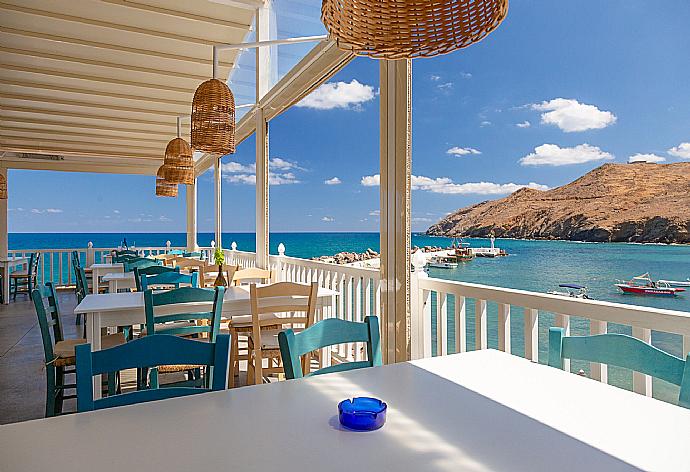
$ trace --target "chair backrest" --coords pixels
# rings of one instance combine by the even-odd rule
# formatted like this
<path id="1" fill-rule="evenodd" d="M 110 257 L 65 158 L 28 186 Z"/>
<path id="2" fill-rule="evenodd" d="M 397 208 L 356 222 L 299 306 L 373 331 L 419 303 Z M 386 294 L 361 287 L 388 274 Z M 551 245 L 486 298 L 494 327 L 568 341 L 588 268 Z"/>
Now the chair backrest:
<path id="1" fill-rule="evenodd" d="M 379 322 L 377 316 L 366 316 L 363 323 L 354 322 L 333 318 L 323 320 L 298 333 L 290 329 L 279 333 L 278 337 L 285 374 L 287 379 L 301 378 L 304 374 L 299 358 L 308 353 L 326 347 L 344 343 L 357 342 L 367 342 L 367 361 L 348 362 L 337 364 L 317 370 L 309 375 L 316 375 L 382 365 L 380 342 Z"/>
<path id="2" fill-rule="evenodd" d="M 46 364 L 55 360 L 54 349 L 53 350 L 54 343 L 63 340 L 62 333 L 62 328 L 60 322 L 58 311 L 54 311 L 45 307 L 40 289 L 37 288 L 31 291 L 31 298 L 33 302 L 38 320 L 44 349 L 44 357 Z M 52 328 L 53 336 L 50 332 Z"/>
<path id="3" fill-rule="evenodd" d="M 83 267 L 78 267 L 77 270 L 77 298 L 78 304 L 88 295 L 89 295 L 89 291 L 88 284 L 85 272 Z"/>
<path id="4" fill-rule="evenodd" d="M 193 259 L 179 256 L 174 259 L 174 263 L 175 267 L 182 269 L 188 269 L 195 268 L 199 269 L 205 266 L 207 262 L 199 259 Z"/>
<path id="5" fill-rule="evenodd" d="M 169 335 L 148 336 L 108 349 L 92 352 L 90 344 L 76 345 L 77 395 L 77 410 L 81 412 L 201 393 L 212 391 L 224 390 L 227 385 L 227 374 L 229 362 L 229 350 L 230 340 L 229 335 L 219 335 L 215 342 L 208 343 Z M 93 376 L 133 368 L 143 368 L 177 364 L 204 365 L 211 367 L 209 374 L 211 388 L 172 387 L 141 390 L 110 396 L 97 400 L 93 399 Z"/>
<path id="6" fill-rule="evenodd" d="M 39 252 L 31 253 L 30 259 L 28 267 L 28 274 L 29 278 L 35 280 L 37 276 L 38 268 L 41 254 Z"/>
<path id="7" fill-rule="evenodd" d="M 209 341 L 214 341 L 219 332 L 223 301 L 225 291 L 224 287 L 218 287 L 214 290 L 200 288 L 184 287 L 155 294 L 151 289 L 144 291 L 144 296 L 146 319 L 146 332 L 156 334 L 156 324 L 178 321 L 208 321 L 208 325 L 200 324 L 192 325 L 170 326 L 166 327 L 165 334 L 184 336 L 208 333 Z M 212 302 L 211 311 L 198 310 L 184 305 L 199 302 Z M 165 314 L 156 314 L 156 307 L 165 307 Z M 171 309 L 170 305 L 180 304 L 180 307 Z"/>
<path id="8" fill-rule="evenodd" d="M 146 258 L 141 258 L 137 259 L 128 261 L 124 261 L 123 264 L 124 272 L 132 272 L 136 268 L 143 268 L 158 265 L 163 265 L 158 261 L 153 260 Z"/>
<path id="9" fill-rule="evenodd" d="M 218 265 L 211 264 L 207 264 L 199 267 L 200 279 L 200 283 L 205 286 L 214 282 L 218 274 Z M 223 264 L 222 268 L 227 284 L 231 286 L 234 275 L 239 268 L 238 266 L 234 265 L 227 265 Z"/>
<path id="10" fill-rule="evenodd" d="M 179 269 L 176 268 L 158 265 L 153 265 L 155 266 L 141 267 L 142 268 L 136 267 L 133 269 L 136 287 L 137 291 L 143 291 L 141 283 L 141 277 L 143 276 L 160 274 L 166 272 L 179 272 Z"/>
<path id="11" fill-rule="evenodd" d="M 244 282 L 249 281 L 256 283 L 258 281 L 261 283 L 268 283 L 271 278 L 271 271 L 269 270 L 252 267 L 253 268 L 247 268 L 239 269 L 235 272 L 233 277 L 233 281 L 235 285 L 240 285 Z"/>
<path id="12" fill-rule="evenodd" d="M 587 336 L 566 336 L 563 328 L 549 328 L 549 353 L 548 364 L 553 367 L 563 369 L 563 358 L 602 363 L 629 369 L 664 380 L 681 387 L 678 403 L 682 407 L 690 408 L 690 355 L 684 360 L 660 350 L 636 338 L 621 334 L 606 334 Z"/>
<path id="13" fill-rule="evenodd" d="M 71 252 L 71 260 L 73 267 L 80 267 L 81 263 L 79 253 L 77 250 L 75 250 Z"/>
<path id="14" fill-rule="evenodd" d="M 193 287 L 198 287 L 198 273 L 195 272 L 191 274 L 181 274 L 180 272 L 173 270 L 151 275 L 141 275 L 139 279 L 142 291 L 146 291 L 149 287 L 164 286 L 172 286 L 175 288 L 180 288 L 181 283 Z"/>
<path id="15" fill-rule="evenodd" d="M 197 258 L 197 259 L 201 258 L 202 254 L 201 252 L 183 252 L 182 256 L 189 258 Z"/>
<path id="16" fill-rule="evenodd" d="M 290 282 L 281 282 L 260 287 L 255 284 L 250 285 L 250 302 L 252 318 L 252 327 L 254 339 L 260 339 L 260 331 L 262 327 L 276 324 L 276 320 L 260 316 L 261 314 L 272 313 L 281 313 L 281 324 L 286 325 L 301 325 L 307 328 L 313 324 L 316 309 L 318 290 L 318 285 L 315 281 L 309 285 Z"/>

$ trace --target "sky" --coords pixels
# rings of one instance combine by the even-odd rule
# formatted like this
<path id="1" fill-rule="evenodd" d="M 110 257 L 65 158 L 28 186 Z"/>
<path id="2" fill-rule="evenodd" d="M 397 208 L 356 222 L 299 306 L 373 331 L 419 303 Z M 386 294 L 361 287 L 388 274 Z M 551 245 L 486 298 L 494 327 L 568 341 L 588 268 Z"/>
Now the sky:
<path id="1" fill-rule="evenodd" d="M 639 0 L 556 2 L 549 0 L 513 0 L 506 20 L 482 42 L 449 55 L 413 61 L 412 186 L 412 230 L 421 232 L 448 213 L 478 202 L 502 197 L 524 185 L 544 190 L 565 184 L 604 163 L 642 160 L 667 163 L 690 160 L 690 1 L 668 0 L 660 4 Z M 271 167 L 270 210 L 271 231 L 379 231 L 379 134 L 378 61 L 359 57 L 301 103 L 271 121 L 269 130 Z M 154 177 L 10 170 L 9 183 L 9 227 L 11 232 L 185 232 L 185 191 L 182 185 L 177 199 L 154 197 Z M 236 154 L 223 157 L 223 230 L 227 232 L 254 232 L 254 138 L 239 144 Z M 213 231 L 212 172 L 205 173 L 198 180 L 198 231 Z"/>

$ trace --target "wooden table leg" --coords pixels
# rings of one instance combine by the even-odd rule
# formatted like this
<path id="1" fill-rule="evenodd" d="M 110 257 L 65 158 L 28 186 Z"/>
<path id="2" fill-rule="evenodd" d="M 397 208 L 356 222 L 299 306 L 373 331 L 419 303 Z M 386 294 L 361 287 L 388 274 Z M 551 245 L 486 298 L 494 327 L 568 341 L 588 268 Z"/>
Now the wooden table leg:
<path id="1" fill-rule="evenodd" d="M 87 316 L 87 342 L 91 344 L 92 351 L 97 351 L 101 349 L 100 322 L 100 313 L 89 313 Z M 97 375 L 93 377 L 93 399 L 101 399 L 101 375 Z"/>

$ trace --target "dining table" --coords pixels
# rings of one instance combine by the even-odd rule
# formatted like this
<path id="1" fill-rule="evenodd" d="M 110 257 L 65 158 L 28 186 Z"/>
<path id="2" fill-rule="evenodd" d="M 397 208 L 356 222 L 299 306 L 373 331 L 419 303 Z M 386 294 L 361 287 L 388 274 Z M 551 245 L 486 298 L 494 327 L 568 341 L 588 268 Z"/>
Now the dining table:
<path id="1" fill-rule="evenodd" d="M 172 399 L 0 426 L 0 469 L 14 472 L 48 470 L 97 470 L 101 472 L 119 472 L 123 470 L 258 470 L 351 472 L 356 471 L 618 471 L 645 470 L 683 472 L 690 470 L 686 449 L 690 441 L 690 410 L 495 350 L 480 350 L 462 353 Z M 385 424 L 378 430 L 363 432 L 348 430 L 339 423 L 338 402 L 360 396 L 379 398 L 387 404 Z M 74 444 L 79 444 L 79 454 L 74 453 Z"/>
<path id="2" fill-rule="evenodd" d="M 135 276 L 134 272 L 110 272 L 112 273 L 107 273 L 102 277 L 101 281 L 108 283 L 108 293 L 117 293 L 121 289 L 129 289 L 136 288 Z"/>
<path id="3" fill-rule="evenodd" d="M 99 287 L 102 277 L 108 274 L 115 273 L 124 273 L 124 263 L 95 263 L 89 266 L 92 272 L 92 282 L 94 289 L 91 293 L 99 293 L 94 287 Z"/>
<path id="4" fill-rule="evenodd" d="M 94 294 L 87 295 L 74 309 L 74 313 L 86 315 L 86 339 L 91 345 L 93 351 L 101 350 L 101 329 L 140 325 L 145 324 L 146 320 L 143 292 L 122 292 L 120 293 Z M 223 319 L 231 320 L 234 316 L 251 315 L 249 285 L 226 287 L 223 301 L 222 314 Z M 317 319 L 327 316 L 335 309 L 335 298 L 338 292 L 331 289 L 320 287 L 317 294 Z M 210 311 L 212 307 L 212 302 L 195 302 L 156 307 L 156 314 L 186 313 L 192 311 Z M 289 303 L 288 297 L 272 297 L 269 303 L 278 306 Z M 100 398 L 101 392 L 99 388 L 94 388 L 94 398 Z M 94 386 L 100 385 L 100 376 L 94 376 Z"/>
<path id="5" fill-rule="evenodd" d="M 10 256 L 6 257 L 0 258 L 0 274 L 2 278 L 2 287 L 1 287 L 4 304 L 9 304 L 10 280 L 10 269 L 20 266 L 25 269 L 28 270 L 29 257 L 21 256 Z"/>

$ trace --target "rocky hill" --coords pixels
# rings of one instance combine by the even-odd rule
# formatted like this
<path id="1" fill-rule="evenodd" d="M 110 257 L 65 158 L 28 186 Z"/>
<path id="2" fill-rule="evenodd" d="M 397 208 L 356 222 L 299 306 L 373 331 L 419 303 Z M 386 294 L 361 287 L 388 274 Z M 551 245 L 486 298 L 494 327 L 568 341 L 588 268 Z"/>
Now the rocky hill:
<path id="1" fill-rule="evenodd" d="M 670 164 L 604 164 L 569 184 L 546 191 L 523 188 L 502 199 L 487 201 L 456 211 L 428 229 L 426 234 L 444 236 L 486 237 L 492 231 L 499 237 L 607 242 L 639 242 L 690 243 L 690 161 Z"/>

